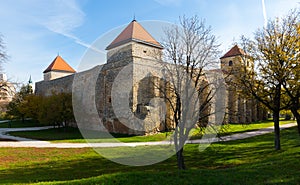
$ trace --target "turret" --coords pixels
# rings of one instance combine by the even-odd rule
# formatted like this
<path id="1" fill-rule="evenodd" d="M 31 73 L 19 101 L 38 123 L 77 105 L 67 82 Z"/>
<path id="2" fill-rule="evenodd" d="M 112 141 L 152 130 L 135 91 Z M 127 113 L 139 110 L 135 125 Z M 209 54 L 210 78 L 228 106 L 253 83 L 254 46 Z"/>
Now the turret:
<path id="1" fill-rule="evenodd" d="M 62 57 L 58 55 L 53 61 L 47 68 L 43 73 L 44 73 L 44 81 L 47 81 L 59 78 L 73 74 L 76 72 Z"/>

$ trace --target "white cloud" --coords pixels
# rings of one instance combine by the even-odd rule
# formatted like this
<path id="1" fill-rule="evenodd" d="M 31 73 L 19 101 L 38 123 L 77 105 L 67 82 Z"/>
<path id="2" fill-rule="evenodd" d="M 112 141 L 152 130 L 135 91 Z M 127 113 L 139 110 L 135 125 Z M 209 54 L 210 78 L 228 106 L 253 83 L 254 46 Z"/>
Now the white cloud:
<path id="1" fill-rule="evenodd" d="M 269 0 L 265 2 L 266 6 L 266 9 L 268 13 L 269 18 L 273 19 L 275 17 L 280 17 L 285 16 L 288 12 L 290 10 L 297 7 L 299 8 L 299 0 Z"/>
<path id="2" fill-rule="evenodd" d="M 265 5 L 265 1 L 263 0 L 262 1 L 262 8 L 264 20 L 264 27 L 267 27 L 268 21 L 266 9 Z"/>
<path id="3" fill-rule="evenodd" d="M 10 59 L 5 65 L 5 70 L 10 78 L 15 81 L 26 82 L 31 74 L 34 81 L 41 80 L 43 69 L 48 65 L 59 50 L 52 45 L 56 45 L 61 48 L 70 46 L 72 42 L 88 47 L 88 45 L 76 37 L 71 33 L 84 23 L 85 15 L 77 1 L 73 0 L 20 0 L 18 1 L 5 1 L 1 2 L 0 11 L 0 20 L 2 23 L 0 26 L 0 32 L 4 35 L 4 39 L 7 44 L 7 48 Z M 73 40 L 63 39 L 57 34 L 59 34 L 72 39 Z M 74 53 L 73 56 L 79 55 L 78 53 Z"/>
<path id="4" fill-rule="evenodd" d="M 64 34 L 69 34 L 76 28 L 82 25 L 84 18 L 85 15 L 78 6 L 76 2 L 76 1 L 69 0 L 65 1 L 61 1 L 55 0 L 56 1 L 51 1 L 49 2 L 49 6 L 46 11 L 40 12 L 43 14 L 41 19 L 38 19 L 40 23 L 50 30 L 57 33 Z"/>

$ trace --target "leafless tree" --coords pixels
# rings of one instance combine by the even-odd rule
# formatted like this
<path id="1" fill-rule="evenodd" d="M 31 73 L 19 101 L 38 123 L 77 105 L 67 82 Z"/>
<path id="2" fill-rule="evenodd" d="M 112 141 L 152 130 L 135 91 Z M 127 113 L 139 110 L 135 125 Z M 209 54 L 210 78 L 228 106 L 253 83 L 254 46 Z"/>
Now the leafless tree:
<path id="1" fill-rule="evenodd" d="M 0 33 L 0 72 L 4 71 L 3 70 L 3 63 L 7 61 L 8 60 L 8 56 L 6 52 L 6 49 L 5 44 L 3 40 L 3 37 Z M 8 84 L 8 82 L 4 80 L 1 80 L 0 83 L 0 90 L 2 91 L 10 94 L 13 93 L 15 88 L 10 84 Z"/>
<path id="2" fill-rule="evenodd" d="M 189 137 L 190 131 L 197 125 L 203 126 L 207 125 L 208 117 L 215 111 L 210 111 L 212 108 L 212 102 L 216 93 L 215 88 L 211 85 L 217 81 L 212 82 L 209 78 L 213 78 L 212 71 L 208 76 L 206 70 L 211 69 L 216 67 L 218 61 L 217 57 L 218 53 L 218 45 L 210 27 L 206 27 L 205 21 L 201 20 L 196 16 L 190 18 L 184 17 L 180 17 L 180 26 L 173 26 L 165 30 L 165 37 L 163 41 L 164 50 L 163 61 L 160 65 L 163 65 L 163 74 L 165 78 L 165 85 L 160 89 L 166 100 L 169 112 L 169 121 L 174 124 L 174 142 L 176 151 L 178 167 L 180 169 L 185 169 L 186 167 L 184 162 L 183 147 Z"/>
<path id="3" fill-rule="evenodd" d="M 2 70 L 2 66 L 3 62 L 5 62 L 7 59 L 7 55 L 5 45 L 2 38 L 2 36 L 0 33 L 0 70 Z"/>

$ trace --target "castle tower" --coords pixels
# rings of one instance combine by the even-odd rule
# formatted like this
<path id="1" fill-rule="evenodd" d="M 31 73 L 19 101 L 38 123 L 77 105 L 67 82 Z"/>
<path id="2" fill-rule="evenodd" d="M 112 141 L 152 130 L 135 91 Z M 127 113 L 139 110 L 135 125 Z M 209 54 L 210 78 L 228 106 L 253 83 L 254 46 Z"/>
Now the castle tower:
<path id="1" fill-rule="evenodd" d="M 146 103 L 141 100 L 141 93 L 147 93 L 145 92 L 141 92 L 142 86 L 150 84 L 143 84 L 139 83 L 140 79 L 134 78 L 141 73 L 145 74 L 152 73 L 148 66 L 153 66 L 153 62 L 160 58 L 163 48 L 135 19 L 106 47 L 107 53 L 107 63 L 103 67 L 97 81 L 96 91 L 99 92 L 96 98 L 98 112 L 100 117 L 103 118 L 103 122 L 105 126 L 110 132 L 138 134 L 142 134 L 128 128 L 117 119 L 112 108 L 111 90 L 115 79 L 120 71 L 126 66 L 126 67 L 130 66 L 130 71 L 127 77 L 125 77 L 132 81 L 127 85 L 132 87 L 130 95 L 129 105 L 133 114 L 145 109 Z M 124 118 L 120 118 L 123 120 L 129 120 L 124 114 Z M 155 92 L 148 88 L 149 92 Z M 120 92 L 120 97 L 122 97 L 122 92 Z M 144 128 L 145 125 L 139 125 Z"/>
<path id="2" fill-rule="evenodd" d="M 227 118 L 229 123 L 244 123 L 251 122 L 253 117 L 257 116 L 253 114 L 253 101 L 247 97 L 243 96 L 240 88 L 236 85 L 234 76 L 239 74 L 242 70 L 241 69 L 244 63 L 250 71 L 254 66 L 253 62 L 246 57 L 246 53 L 236 45 L 230 49 L 225 55 L 220 58 L 221 62 L 221 68 L 228 76 L 226 80 L 227 82 L 227 89 L 228 93 L 227 102 L 227 111 L 228 115 Z"/>
<path id="3" fill-rule="evenodd" d="M 120 59 L 125 60 L 134 60 L 135 58 L 152 59 L 156 53 L 160 53 L 163 48 L 160 43 L 155 40 L 136 20 L 133 20 L 112 42 L 111 44 L 107 46 L 106 50 L 107 50 L 107 63 L 114 62 L 120 62 Z"/>
<path id="4" fill-rule="evenodd" d="M 43 73 L 44 73 L 44 81 L 48 81 L 59 78 L 73 74 L 76 72 L 62 57 L 58 55 L 53 61 L 46 69 Z"/>

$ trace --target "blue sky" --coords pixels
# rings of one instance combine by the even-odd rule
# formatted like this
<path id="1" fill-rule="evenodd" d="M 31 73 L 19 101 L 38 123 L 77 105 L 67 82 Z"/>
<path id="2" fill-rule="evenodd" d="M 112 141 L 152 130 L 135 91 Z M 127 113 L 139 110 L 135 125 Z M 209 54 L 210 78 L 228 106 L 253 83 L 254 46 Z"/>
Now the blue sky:
<path id="1" fill-rule="evenodd" d="M 76 70 L 81 60 L 87 49 L 95 40 L 114 28 L 127 25 L 132 20 L 134 15 L 139 22 L 149 20 L 164 21 L 172 23 L 178 23 L 178 17 L 184 15 L 189 16 L 198 15 L 198 17 L 205 19 L 207 25 L 211 25 L 213 32 L 217 37 L 223 53 L 231 47 L 233 42 L 237 40 L 242 34 L 250 37 L 257 28 L 262 28 L 265 22 L 266 18 L 269 19 L 286 14 L 289 10 L 298 6 L 300 0 L 108 0 L 38 0 L 16 0 L 12 1 L 0 0 L 0 20 L 2 24 L 0 26 L 0 32 L 3 36 L 9 59 L 4 65 L 4 70 L 10 80 L 22 83 L 26 83 L 31 74 L 34 83 L 43 79 L 43 71 L 52 61 L 56 57 L 58 53 Z M 264 1 L 265 9 L 263 9 L 262 3 Z"/>

